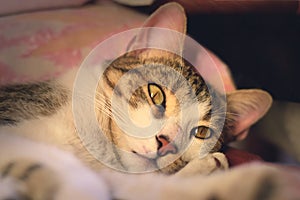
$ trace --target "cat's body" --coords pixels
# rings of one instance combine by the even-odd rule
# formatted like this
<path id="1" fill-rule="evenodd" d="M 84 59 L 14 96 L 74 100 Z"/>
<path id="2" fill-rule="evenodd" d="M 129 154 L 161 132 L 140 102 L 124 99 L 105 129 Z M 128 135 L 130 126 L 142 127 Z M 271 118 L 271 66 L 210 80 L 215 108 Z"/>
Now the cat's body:
<path id="1" fill-rule="evenodd" d="M 112 62 L 106 70 L 98 85 L 93 110 L 96 115 L 96 120 L 104 135 L 99 137 L 99 127 L 93 124 L 95 115 L 86 115 L 85 105 L 91 103 L 85 99 L 92 96 L 74 95 L 73 88 L 77 70 L 71 71 L 58 79 L 45 82 L 5 86 L 0 89 L 0 156 L 0 198 L 5 199 L 94 199 L 182 199 L 182 195 L 189 199 L 214 199 L 218 197 L 252 199 L 264 192 L 264 188 L 251 193 L 246 186 L 241 188 L 241 193 L 226 197 L 226 192 L 232 192 L 237 184 L 237 176 L 249 169 L 243 168 L 235 172 L 207 177 L 198 174 L 209 174 L 214 171 L 228 168 L 227 158 L 219 151 L 223 142 L 227 142 L 237 137 L 243 137 L 249 126 L 259 119 L 268 109 L 272 100 L 267 93 L 259 90 L 247 90 L 237 91 L 227 95 L 227 111 L 216 113 L 212 112 L 213 105 L 215 110 L 222 110 L 223 100 L 214 105 L 211 99 L 223 96 L 216 91 L 210 94 L 201 76 L 179 56 L 171 53 L 152 49 L 140 51 L 133 51 Z M 185 16 L 181 7 L 176 4 L 170 4 L 161 8 L 148 19 L 144 26 L 164 27 L 185 33 Z M 136 135 L 139 129 L 132 129 L 123 113 L 115 113 L 115 118 L 111 118 L 115 105 L 118 110 L 128 109 L 129 119 L 145 127 L 152 121 L 163 119 L 165 123 L 156 133 L 143 138 Z M 249 180 L 249 184 L 255 191 L 257 182 L 263 184 L 272 174 L 267 167 L 262 169 Z M 147 174 L 135 174 L 131 175 L 113 171 L 108 167 L 127 172 L 154 172 Z M 226 117 L 222 135 L 218 124 L 221 117 Z M 214 185 L 215 181 L 224 178 L 228 187 Z M 131 76 L 120 85 L 117 84 L 127 72 Z M 178 17 L 178 26 L 170 22 L 169 16 Z M 82 98 L 80 106 L 74 108 L 74 98 Z M 158 172 L 175 175 L 170 177 L 155 174 Z M 145 32 L 137 37 L 136 42 L 146 34 L 152 34 Z M 74 122 L 75 117 L 78 122 L 84 122 L 82 127 Z M 128 108 L 118 103 L 123 101 L 127 102 Z M 198 111 L 196 119 L 193 114 L 195 107 Z M 113 95 L 117 95 L 117 101 L 111 101 Z M 141 63 L 145 71 L 138 71 Z M 117 124 L 118 120 L 123 121 L 124 126 Z M 100 77 L 89 77 L 88 79 L 96 80 Z M 184 76 L 184 81 L 176 75 Z M 102 136 L 108 140 L 99 140 Z M 182 47 L 182 43 L 174 46 Z M 203 188 L 197 184 L 204 184 Z M 182 104 L 184 109 L 180 112 Z M 90 167 L 85 167 L 81 162 Z M 129 88 L 135 88 L 132 92 Z"/>

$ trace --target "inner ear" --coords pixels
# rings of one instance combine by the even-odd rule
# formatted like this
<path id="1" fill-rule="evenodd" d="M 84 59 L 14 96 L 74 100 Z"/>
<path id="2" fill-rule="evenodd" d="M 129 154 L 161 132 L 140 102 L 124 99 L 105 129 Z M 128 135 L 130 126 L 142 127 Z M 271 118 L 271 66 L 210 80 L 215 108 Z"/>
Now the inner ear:
<path id="1" fill-rule="evenodd" d="M 260 118 L 264 116 L 269 109 L 272 103 L 272 98 L 269 93 L 262 90 L 254 89 L 247 90 L 237 90 L 231 93 L 227 94 L 227 111 L 225 124 L 224 128 L 225 142 L 229 142 L 236 139 L 240 140 L 245 138 L 251 125 L 258 121 Z"/>
<path id="2" fill-rule="evenodd" d="M 167 3 L 158 9 L 151 15 L 149 17 L 145 22 L 141 28 L 146 28 L 140 30 L 133 40 L 128 46 L 127 50 L 130 51 L 137 49 L 144 49 L 148 47 L 154 47 L 152 46 L 160 47 L 160 49 L 171 50 L 179 55 L 181 55 L 183 47 L 184 41 L 184 37 L 183 37 L 186 33 L 186 16 L 183 8 L 177 3 Z M 149 29 L 149 27 L 153 27 Z M 161 29 L 154 29 L 159 28 Z M 173 31 L 166 31 L 171 30 Z"/>
<path id="3" fill-rule="evenodd" d="M 164 5 L 159 8 L 152 14 L 149 17 L 144 23 L 142 27 L 153 27 L 170 29 L 179 32 L 183 34 L 186 34 L 186 17 L 184 9 L 180 4 L 176 3 L 172 2 L 174 3 L 168 3 Z"/>

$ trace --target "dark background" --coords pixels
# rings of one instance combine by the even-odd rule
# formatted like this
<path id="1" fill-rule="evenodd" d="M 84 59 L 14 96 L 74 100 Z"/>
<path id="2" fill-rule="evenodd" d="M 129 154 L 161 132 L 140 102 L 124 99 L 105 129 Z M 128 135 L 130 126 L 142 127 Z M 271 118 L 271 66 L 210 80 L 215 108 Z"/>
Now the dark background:
<path id="1" fill-rule="evenodd" d="M 296 102 L 300 102 L 300 21 L 300 16 L 292 14 L 250 14 L 228 15 L 202 15 L 188 15 L 188 33 L 201 44 L 211 50 L 223 60 L 230 68 L 232 72 L 234 80 L 239 88 L 261 88 L 270 92 L 275 100 L 279 100 Z"/>

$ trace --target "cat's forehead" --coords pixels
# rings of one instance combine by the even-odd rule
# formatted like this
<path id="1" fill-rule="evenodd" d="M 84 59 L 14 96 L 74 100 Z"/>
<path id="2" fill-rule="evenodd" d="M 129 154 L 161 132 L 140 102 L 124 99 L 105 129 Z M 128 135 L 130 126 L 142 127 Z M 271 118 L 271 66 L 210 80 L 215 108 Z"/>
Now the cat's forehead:
<path id="1" fill-rule="evenodd" d="M 121 75 L 126 75 L 127 78 L 126 83 L 132 86 L 140 84 L 155 83 L 174 92 L 182 90 L 188 90 L 192 89 L 197 96 L 200 90 L 207 90 L 204 80 L 194 67 L 189 63 L 179 56 L 174 54 L 166 54 L 162 53 L 160 56 L 157 54 L 149 56 L 137 56 L 134 54 L 129 54 L 122 56 L 112 63 L 111 67 L 107 70 L 122 70 L 123 74 Z"/>

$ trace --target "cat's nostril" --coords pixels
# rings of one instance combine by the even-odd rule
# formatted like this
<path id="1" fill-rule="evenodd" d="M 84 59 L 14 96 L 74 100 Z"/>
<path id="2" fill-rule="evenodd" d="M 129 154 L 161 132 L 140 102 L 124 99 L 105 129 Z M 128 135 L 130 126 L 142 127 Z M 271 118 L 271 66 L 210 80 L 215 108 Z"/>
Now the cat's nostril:
<path id="1" fill-rule="evenodd" d="M 175 154 L 179 151 L 178 150 L 175 144 L 171 143 L 167 137 L 163 135 L 159 135 L 161 136 L 156 136 L 156 139 L 158 143 L 158 150 L 157 152 L 158 156 L 162 156 L 160 157 L 167 155 L 169 153 Z"/>

